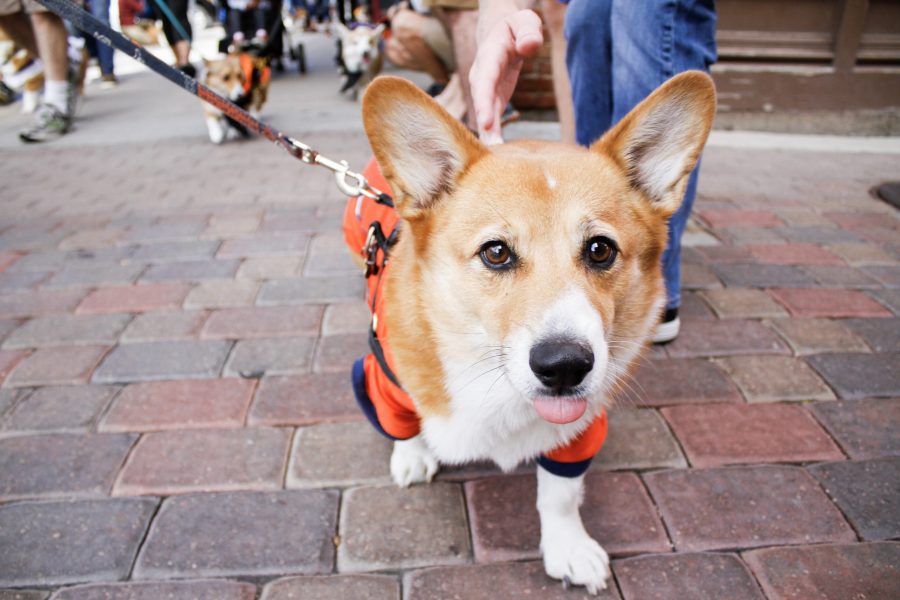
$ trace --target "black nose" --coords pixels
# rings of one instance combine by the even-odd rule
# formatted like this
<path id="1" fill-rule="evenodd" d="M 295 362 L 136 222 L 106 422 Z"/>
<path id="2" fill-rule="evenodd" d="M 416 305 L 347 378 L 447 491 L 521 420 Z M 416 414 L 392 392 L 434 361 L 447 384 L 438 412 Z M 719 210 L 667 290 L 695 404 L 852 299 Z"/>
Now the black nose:
<path id="1" fill-rule="evenodd" d="M 530 351 L 529 364 L 532 370 L 540 382 L 555 392 L 564 393 L 582 382 L 585 376 L 591 371 L 594 361 L 594 356 L 590 348 L 582 344 L 569 341 L 549 341 L 536 344 Z"/>

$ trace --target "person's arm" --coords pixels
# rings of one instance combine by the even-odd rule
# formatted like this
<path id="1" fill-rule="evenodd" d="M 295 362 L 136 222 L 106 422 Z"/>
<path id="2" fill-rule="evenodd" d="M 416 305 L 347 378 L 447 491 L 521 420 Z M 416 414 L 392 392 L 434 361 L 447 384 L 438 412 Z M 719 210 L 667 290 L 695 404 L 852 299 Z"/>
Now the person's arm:
<path id="1" fill-rule="evenodd" d="M 499 143 L 503 141 L 500 130 L 500 117 L 514 90 L 524 59 L 536 53 L 543 43 L 540 17 L 529 8 L 534 4 L 534 0 L 480 0 L 477 33 L 478 48 L 475 61 L 469 75 L 478 131 L 484 143 Z"/>

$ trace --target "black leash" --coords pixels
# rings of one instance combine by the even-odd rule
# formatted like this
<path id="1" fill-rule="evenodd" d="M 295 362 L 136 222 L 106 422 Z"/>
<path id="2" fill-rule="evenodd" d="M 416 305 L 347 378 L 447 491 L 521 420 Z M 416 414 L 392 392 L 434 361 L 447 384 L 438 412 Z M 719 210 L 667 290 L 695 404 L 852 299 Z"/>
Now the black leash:
<path id="1" fill-rule="evenodd" d="M 219 109 L 226 116 L 252 132 L 262 136 L 279 146 L 295 157 L 308 164 L 322 166 L 334 172 L 337 185 L 348 196 L 364 196 L 382 204 L 393 206 L 391 196 L 371 186 L 362 174 L 351 171 L 346 161 L 333 161 L 305 144 L 287 136 L 255 118 L 246 111 L 186 74 L 168 65 L 69 0 L 36 0 L 42 5 L 62 18 L 67 20 L 100 43 L 121 51 L 186 91 Z"/>

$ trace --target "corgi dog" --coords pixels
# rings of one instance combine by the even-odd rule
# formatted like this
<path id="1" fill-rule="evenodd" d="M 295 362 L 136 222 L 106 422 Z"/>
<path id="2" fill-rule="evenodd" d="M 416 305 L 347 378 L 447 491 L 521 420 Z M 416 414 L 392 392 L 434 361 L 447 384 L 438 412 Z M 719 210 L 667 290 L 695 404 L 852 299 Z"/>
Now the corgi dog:
<path id="1" fill-rule="evenodd" d="M 373 26 L 367 23 L 356 23 L 352 29 L 339 22 L 335 25 L 338 32 L 338 46 L 337 61 L 343 81 L 340 93 L 349 92 L 352 99 L 356 100 L 360 92 L 381 72 L 383 64 L 382 48 L 385 25 Z"/>
<path id="2" fill-rule="evenodd" d="M 234 102 L 240 107 L 248 110 L 254 117 L 258 117 L 267 99 L 271 71 L 267 59 L 246 53 L 232 53 L 221 59 L 211 60 L 204 59 L 203 83 L 221 96 Z M 250 135 L 244 127 L 226 116 L 217 108 L 207 103 L 203 103 L 205 119 L 210 139 L 214 144 L 219 144 L 226 140 Z"/>
<path id="3" fill-rule="evenodd" d="M 375 428 L 395 441 L 389 467 L 393 479 L 400 486 L 430 481 L 441 464 L 455 465 L 489 458 L 506 472 L 525 460 L 537 459 L 537 505 L 541 527 L 540 546 L 547 575 L 597 591 L 606 587 L 610 564 L 606 552 L 585 530 L 579 512 L 585 471 L 604 440 L 607 428 L 606 408 L 625 381 L 659 321 L 666 301 L 660 263 L 667 239 L 667 220 L 681 204 L 685 186 L 709 134 L 715 110 L 715 88 L 706 73 L 686 72 L 666 82 L 588 149 L 551 142 L 515 142 L 487 148 L 414 84 L 387 76 L 373 81 L 362 100 L 365 129 L 383 178 L 370 166 L 373 184 L 388 184 L 395 208 L 361 197 L 348 200 L 343 229 L 350 249 L 366 262 L 368 297 L 372 307 L 371 352 L 352 367 L 355 399 Z"/>
<path id="4" fill-rule="evenodd" d="M 36 110 L 40 102 L 40 96 L 44 83 L 44 76 L 43 65 L 40 59 L 31 55 L 27 50 L 18 47 L 0 31 L 0 80 L 12 90 L 21 92 L 21 113 L 30 114 Z"/>

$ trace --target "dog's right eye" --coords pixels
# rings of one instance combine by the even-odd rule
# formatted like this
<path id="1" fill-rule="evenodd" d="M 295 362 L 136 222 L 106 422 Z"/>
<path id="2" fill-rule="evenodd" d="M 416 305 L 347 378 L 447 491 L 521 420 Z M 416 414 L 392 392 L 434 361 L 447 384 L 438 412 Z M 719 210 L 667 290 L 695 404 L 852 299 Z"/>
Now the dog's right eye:
<path id="1" fill-rule="evenodd" d="M 480 250 L 479 255 L 483 263 L 489 268 L 496 270 L 504 270 L 512 268 L 515 264 L 516 258 L 513 252 L 505 243 L 496 240 L 485 243 Z"/>

